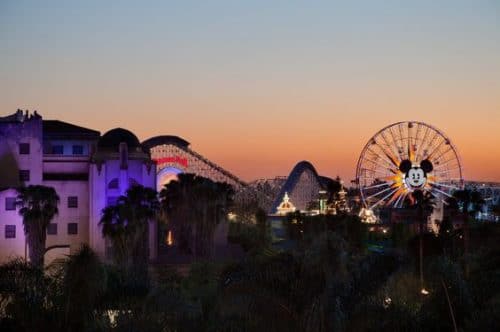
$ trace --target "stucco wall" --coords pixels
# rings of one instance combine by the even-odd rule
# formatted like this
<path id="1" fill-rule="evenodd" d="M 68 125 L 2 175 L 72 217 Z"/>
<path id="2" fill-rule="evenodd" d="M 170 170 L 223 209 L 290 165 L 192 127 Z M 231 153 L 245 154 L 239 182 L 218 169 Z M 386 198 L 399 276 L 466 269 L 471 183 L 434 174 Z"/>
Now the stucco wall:
<path id="1" fill-rule="evenodd" d="M 25 239 L 24 230 L 21 217 L 19 216 L 18 209 L 9 211 L 6 211 L 5 206 L 5 201 L 7 197 L 11 197 L 15 198 L 17 195 L 17 191 L 13 189 L 7 189 L 9 190 L 0 191 L 0 264 L 14 257 L 25 257 Z M 5 233 L 6 225 L 15 225 L 16 229 L 15 238 L 5 238 Z"/>

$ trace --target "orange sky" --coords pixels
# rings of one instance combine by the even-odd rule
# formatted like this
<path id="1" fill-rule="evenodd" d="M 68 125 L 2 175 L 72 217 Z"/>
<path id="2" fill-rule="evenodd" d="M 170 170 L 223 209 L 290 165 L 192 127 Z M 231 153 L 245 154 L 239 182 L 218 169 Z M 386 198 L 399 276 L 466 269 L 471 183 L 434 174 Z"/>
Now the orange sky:
<path id="1" fill-rule="evenodd" d="M 0 4 L 0 39 L 4 48 L 0 55 L 0 115 L 12 114 L 17 108 L 37 110 L 47 119 L 59 119 L 102 131 L 119 126 L 132 130 L 142 140 L 158 134 L 178 135 L 191 142 L 192 148 L 245 180 L 286 175 L 299 160 L 310 160 L 322 175 L 343 177 L 347 182 L 354 178 L 356 162 L 365 142 L 382 127 L 398 121 L 413 120 L 426 122 L 439 128 L 452 139 L 462 156 L 466 179 L 500 181 L 500 7 L 489 1 L 439 3 L 424 1 L 399 8 L 367 1 L 354 4 L 324 3 L 294 4 L 286 2 L 271 5 L 266 1 L 240 5 L 230 1 L 217 1 L 209 6 L 187 2 L 152 3 L 146 6 L 126 2 L 120 7 L 90 1 L 72 6 L 64 2 L 43 6 L 37 2 L 19 4 L 13 1 Z"/>

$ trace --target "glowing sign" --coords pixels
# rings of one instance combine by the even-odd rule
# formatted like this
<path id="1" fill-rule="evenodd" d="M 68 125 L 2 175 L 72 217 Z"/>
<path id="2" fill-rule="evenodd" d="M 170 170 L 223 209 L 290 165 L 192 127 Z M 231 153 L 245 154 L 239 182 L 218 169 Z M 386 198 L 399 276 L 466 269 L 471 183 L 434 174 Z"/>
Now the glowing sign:
<path id="1" fill-rule="evenodd" d="M 153 160 L 156 164 L 171 163 L 175 163 L 180 165 L 186 168 L 188 167 L 188 162 L 187 158 L 185 158 L 178 156 L 173 156 L 171 157 L 164 157 L 156 159 L 153 159 Z"/>

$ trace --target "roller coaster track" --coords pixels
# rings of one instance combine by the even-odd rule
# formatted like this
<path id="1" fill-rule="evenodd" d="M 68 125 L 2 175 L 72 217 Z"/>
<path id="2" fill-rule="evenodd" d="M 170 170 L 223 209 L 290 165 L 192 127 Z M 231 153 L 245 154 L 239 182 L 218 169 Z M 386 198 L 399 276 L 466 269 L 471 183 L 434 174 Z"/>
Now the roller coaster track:
<path id="1" fill-rule="evenodd" d="M 179 147 L 183 150 L 189 154 L 190 154 L 200 160 L 224 175 L 225 176 L 231 179 L 243 187 L 247 186 L 247 183 L 246 183 L 233 174 L 226 170 L 221 167 L 208 159 L 200 154 L 189 148 Z"/>
<path id="2" fill-rule="evenodd" d="M 177 136 L 165 135 L 150 138 L 142 143 L 144 147 L 145 147 L 151 151 L 155 148 L 161 146 L 173 146 L 181 151 L 197 160 L 206 165 L 211 169 L 221 174 L 225 177 L 229 179 L 237 185 L 237 186 L 246 187 L 248 183 L 246 183 L 233 174 L 211 161 L 207 158 L 196 152 L 189 147 L 189 142 Z M 185 162 L 184 167 L 187 167 L 187 162 L 183 161 Z M 182 165 L 183 160 L 179 160 L 176 162 L 181 162 Z M 158 158 L 160 164 L 162 158 Z"/>

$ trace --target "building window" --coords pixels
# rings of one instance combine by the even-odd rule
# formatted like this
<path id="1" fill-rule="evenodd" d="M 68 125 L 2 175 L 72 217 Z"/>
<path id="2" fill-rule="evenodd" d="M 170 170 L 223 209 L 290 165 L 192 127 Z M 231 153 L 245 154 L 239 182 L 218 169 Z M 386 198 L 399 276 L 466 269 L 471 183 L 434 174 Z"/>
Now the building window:
<path id="1" fill-rule="evenodd" d="M 19 173 L 19 180 L 22 182 L 26 182 L 30 181 L 30 171 L 28 170 L 20 170 Z"/>
<path id="2" fill-rule="evenodd" d="M 16 198 L 14 197 L 6 197 L 5 200 L 5 210 L 9 211 L 16 210 Z"/>
<path id="3" fill-rule="evenodd" d="M 78 233 L 78 223 L 68 223 L 68 235 L 77 235 Z"/>
<path id="4" fill-rule="evenodd" d="M 76 196 L 69 196 L 68 199 L 68 208 L 78 208 L 78 197 Z"/>
<path id="5" fill-rule="evenodd" d="M 75 155 L 83 155 L 83 146 L 81 145 L 73 145 L 72 148 L 72 154 Z"/>
<path id="6" fill-rule="evenodd" d="M 5 225 L 5 238 L 16 238 L 16 225 Z"/>
<path id="7" fill-rule="evenodd" d="M 118 179 L 116 178 L 112 180 L 108 183 L 108 189 L 118 189 L 119 185 Z"/>
<path id="8" fill-rule="evenodd" d="M 27 155 L 30 154 L 30 144 L 28 143 L 20 143 L 19 146 L 19 154 Z"/>
<path id="9" fill-rule="evenodd" d="M 53 145 L 51 151 L 52 154 L 58 154 L 62 155 L 64 151 L 64 149 L 63 145 Z"/>
<path id="10" fill-rule="evenodd" d="M 107 206 L 113 206 L 117 204 L 119 197 L 115 196 L 111 196 L 107 198 Z"/>
<path id="11" fill-rule="evenodd" d="M 47 234 L 50 235 L 57 235 L 57 223 L 50 223 L 47 227 Z"/>

